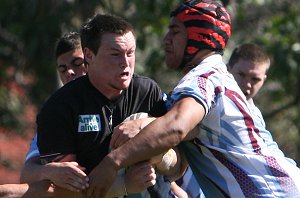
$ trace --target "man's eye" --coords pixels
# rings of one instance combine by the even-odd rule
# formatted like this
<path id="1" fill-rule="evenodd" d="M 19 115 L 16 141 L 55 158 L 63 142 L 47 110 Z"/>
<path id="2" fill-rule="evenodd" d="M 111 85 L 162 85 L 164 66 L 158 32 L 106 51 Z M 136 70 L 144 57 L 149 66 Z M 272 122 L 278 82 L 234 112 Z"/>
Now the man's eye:
<path id="1" fill-rule="evenodd" d="M 259 78 L 253 78 L 252 81 L 256 83 L 260 82 L 262 80 Z"/>
<path id="2" fill-rule="evenodd" d="M 172 34 L 176 34 L 179 33 L 179 29 L 175 28 L 174 27 L 171 31 Z"/>
<path id="3" fill-rule="evenodd" d="M 135 53 L 135 51 L 131 51 L 126 54 L 129 56 L 133 56 Z"/>
<path id="4" fill-rule="evenodd" d="M 238 73 L 238 74 L 240 77 L 244 77 L 245 75 L 242 73 Z"/>
<path id="5" fill-rule="evenodd" d="M 82 58 L 76 58 L 76 59 L 72 61 L 71 65 L 74 67 L 78 67 L 82 65 L 83 63 L 84 65 L 84 59 Z"/>
<path id="6" fill-rule="evenodd" d="M 63 73 L 67 71 L 67 67 L 63 65 L 62 65 L 58 67 L 58 71 L 61 73 Z"/>

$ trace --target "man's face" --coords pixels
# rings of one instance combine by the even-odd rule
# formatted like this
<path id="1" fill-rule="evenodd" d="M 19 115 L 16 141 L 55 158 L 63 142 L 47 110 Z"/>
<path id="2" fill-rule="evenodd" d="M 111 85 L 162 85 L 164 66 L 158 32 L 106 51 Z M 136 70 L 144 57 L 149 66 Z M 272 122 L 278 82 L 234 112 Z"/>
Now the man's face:
<path id="1" fill-rule="evenodd" d="M 164 44 L 165 56 L 166 65 L 170 68 L 174 69 L 178 68 L 183 58 L 185 48 L 187 41 L 187 34 L 186 29 L 183 23 L 178 20 L 174 17 L 172 17 L 170 21 L 167 34 L 165 36 L 163 43 Z"/>
<path id="2" fill-rule="evenodd" d="M 253 98 L 258 92 L 264 83 L 267 76 L 266 77 L 266 72 L 269 65 L 269 63 L 254 63 L 251 61 L 240 59 L 239 59 L 237 63 L 230 68 L 229 69 L 229 70 L 233 75 L 238 84 L 248 100 Z"/>
<path id="3" fill-rule="evenodd" d="M 83 53 L 81 49 L 75 49 L 61 55 L 57 57 L 57 63 L 58 67 L 57 68 L 59 75 L 60 78 L 63 84 L 65 84 L 77 78 L 86 74 L 87 73 L 87 69 L 84 63 L 84 58 Z"/>
<path id="4" fill-rule="evenodd" d="M 134 72 L 135 62 L 135 57 L 136 43 L 135 38 L 132 32 L 129 32 L 123 35 L 112 33 L 105 33 L 102 37 L 100 46 L 96 55 L 86 47 L 85 51 L 85 55 L 86 59 L 89 64 L 89 78 L 92 84 L 107 97 L 111 99 L 112 98 L 119 96 L 121 92 L 125 89 L 127 89 L 130 83 Z"/>

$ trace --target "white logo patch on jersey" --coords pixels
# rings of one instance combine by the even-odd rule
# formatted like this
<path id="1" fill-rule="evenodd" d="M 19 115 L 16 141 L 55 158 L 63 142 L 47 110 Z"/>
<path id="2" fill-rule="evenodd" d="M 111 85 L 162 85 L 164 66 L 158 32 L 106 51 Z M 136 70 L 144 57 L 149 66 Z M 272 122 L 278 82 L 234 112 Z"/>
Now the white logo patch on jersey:
<path id="1" fill-rule="evenodd" d="M 101 129 L 100 120 L 100 116 L 97 114 L 95 115 L 79 115 L 79 119 L 78 132 L 83 132 L 100 131 Z"/>

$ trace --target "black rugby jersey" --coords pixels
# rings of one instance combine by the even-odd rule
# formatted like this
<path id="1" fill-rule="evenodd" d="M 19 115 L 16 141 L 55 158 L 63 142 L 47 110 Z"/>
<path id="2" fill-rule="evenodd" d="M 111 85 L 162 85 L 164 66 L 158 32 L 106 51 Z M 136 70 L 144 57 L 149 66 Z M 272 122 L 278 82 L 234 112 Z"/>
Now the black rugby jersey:
<path id="1" fill-rule="evenodd" d="M 109 145 L 112 129 L 133 113 L 142 112 L 146 112 L 154 116 L 161 116 L 167 111 L 163 99 L 163 93 L 157 84 L 149 78 L 137 75 L 134 75 L 128 89 L 124 91 L 120 97 L 115 101 L 110 101 L 95 88 L 89 81 L 88 76 L 81 77 L 65 85 L 51 96 L 44 105 L 37 117 L 38 145 L 41 155 L 45 155 L 58 153 L 65 154 L 76 154 L 78 163 L 87 168 L 87 174 L 96 166 L 109 151 Z"/>
<path id="2" fill-rule="evenodd" d="M 88 76 L 81 77 L 65 85 L 52 95 L 45 103 L 37 117 L 38 145 L 41 156 L 44 156 L 58 153 L 63 154 L 76 154 L 76 161 L 82 166 L 86 168 L 87 175 L 109 152 L 109 145 L 112 133 L 112 129 L 133 113 L 145 112 L 153 116 L 162 116 L 166 111 L 166 106 L 163 100 L 163 94 L 157 83 L 147 77 L 141 76 L 135 74 L 127 90 L 124 90 L 121 96 L 115 101 L 110 101 L 95 88 L 89 81 Z M 167 197 L 170 187 L 170 183 L 164 179 L 162 175 L 157 175 L 156 183 L 154 187 L 158 193 L 160 197 Z M 145 198 L 151 196 L 146 190 L 145 192 L 134 194 L 127 197 L 135 198 L 141 197 Z"/>

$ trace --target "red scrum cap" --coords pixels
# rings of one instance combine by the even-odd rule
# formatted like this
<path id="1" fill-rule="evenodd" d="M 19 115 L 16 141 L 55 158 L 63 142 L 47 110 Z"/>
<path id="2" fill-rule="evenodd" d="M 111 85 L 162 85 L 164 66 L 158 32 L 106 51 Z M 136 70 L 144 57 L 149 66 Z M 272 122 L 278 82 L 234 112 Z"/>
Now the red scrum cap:
<path id="1" fill-rule="evenodd" d="M 218 53 L 222 54 L 227 42 L 231 35 L 231 21 L 230 16 L 223 5 L 217 1 L 211 0 L 204 0 L 200 1 L 194 0 L 188 0 L 181 4 L 171 13 L 171 17 L 176 17 L 176 19 L 182 22 L 186 28 L 187 34 L 188 39 L 187 44 L 185 51 L 184 59 L 180 67 L 183 68 L 187 62 L 191 60 L 198 51 L 202 49 L 209 49 Z"/>

